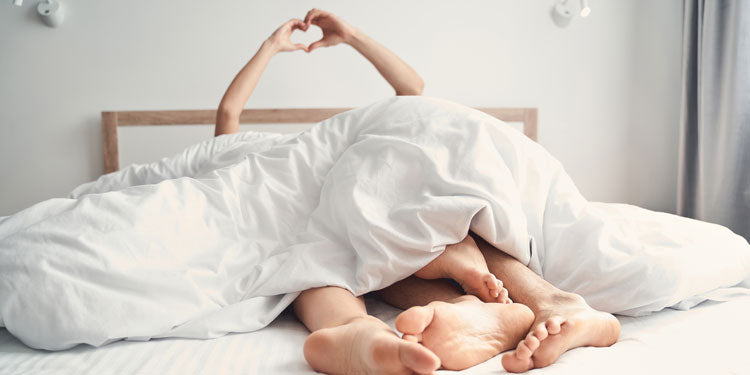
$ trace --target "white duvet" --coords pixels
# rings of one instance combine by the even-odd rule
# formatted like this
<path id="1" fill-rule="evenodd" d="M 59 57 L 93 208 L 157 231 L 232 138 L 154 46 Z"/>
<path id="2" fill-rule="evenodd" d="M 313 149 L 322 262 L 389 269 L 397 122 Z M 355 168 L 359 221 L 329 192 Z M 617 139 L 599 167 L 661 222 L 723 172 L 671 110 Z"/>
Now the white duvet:
<path id="1" fill-rule="evenodd" d="M 689 307 L 706 298 L 720 299 L 723 290 L 750 277 L 750 245 L 724 227 L 624 205 L 586 202 L 559 163 L 541 147 L 494 118 L 457 104 L 426 98 L 400 96 L 333 117 L 300 134 L 287 136 L 244 133 L 206 141 L 155 164 L 133 166 L 78 187 L 68 199 L 51 199 L 0 220 L 0 323 L 29 346 L 57 351 L 82 343 L 98 346 L 115 340 L 166 337 L 213 338 L 227 333 L 259 330 L 275 318 L 302 290 L 327 285 L 342 286 L 359 295 L 388 286 L 418 270 L 472 230 L 560 288 L 582 294 L 593 308 L 635 316 L 671 306 Z"/>

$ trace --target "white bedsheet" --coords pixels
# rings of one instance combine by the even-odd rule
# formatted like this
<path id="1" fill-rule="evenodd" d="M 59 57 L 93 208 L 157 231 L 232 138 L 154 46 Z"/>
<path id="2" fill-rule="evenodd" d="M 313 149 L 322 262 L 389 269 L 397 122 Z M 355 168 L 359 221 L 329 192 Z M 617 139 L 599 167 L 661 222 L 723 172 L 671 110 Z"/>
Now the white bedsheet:
<path id="1" fill-rule="evenodd" d="M 302 346 L 308 332 L 292 315 L 283 314 L 267 328 L 255 332 L 229 335 L 212 340 L 160 339 L 147 342 L 119 342 L 99 348 L 80 346 L 64 352 L 45 352 L 28 348 L 4 330 L 0 329 L 0 373 L 5 374 L 257 374 L 297 375 L 315 373 L 306 363 L 302 354 Z M 578 348 L 562 355 L 557 363 L 549 367 L 528 372 L 537 375 L 666 374 L 690 375 L 695 374 L 746 374 L 750 368 L 750 358 L 747 354 L 747 339 L 750 335 L 750 326 L 745 322 L 750 313 L 750 298 L 737 298 L 725 303 L 708 302 L 688 311 L 665 310 L 645 317 L 618 317 L 622 325 L 621 338 L 610 348 Z M 442 374 L 486 375 L 504 373 L 499 356 L 461 372 L 438 371 Z M 368 300 L 368 308 L 375 315 L 392 324 L 399 310 L 375 301 Z"/>
<path id="2" fill-rule="evenodd" d="M 580 293 L 596 309 L 634 315 L 656 311 L 712 291 L 737 284 L 750 275 L 750 244 L 723 227 L 624 205 L 590 203 L 582 197 L 558 161 L 538 145 L 493 117 L 459 105 L 430 98 L 393 98 L 334 117 L 297 136 L 232 143 L 225 138 L 194 147 L 158 168 L 131 168 L 108 179 L 119 183 L 96 183 L 75 190 L 76 199 L 51 199 L 0 221 L 0 316 L 8 330 L 32 347 L 60 350 L 82 343 L 98 346 L 123 338 L 136 339 L 171 337 L 205 338 L 259 329 L 270 323 L 303 289 L 336 284 L 359 294 L 379 289 L 415 272 L 439 254 L 446 244 L 458 242 L 470 229 L 525 264 L 562 289 Z"/>

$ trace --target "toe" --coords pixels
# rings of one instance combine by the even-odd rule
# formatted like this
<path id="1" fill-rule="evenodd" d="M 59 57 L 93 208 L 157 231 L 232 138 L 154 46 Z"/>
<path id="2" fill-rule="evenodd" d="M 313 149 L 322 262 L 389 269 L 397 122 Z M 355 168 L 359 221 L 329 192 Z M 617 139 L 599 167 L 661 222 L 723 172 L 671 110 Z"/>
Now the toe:
<path id="1" fill-rule="evenodd" d="M 525 359 L 530 358 L 533 353 L 533 351 L 526 345 L 525 341 L 523 341 L 518 344 L 516 351 L 516 356 L 520 359 Z"/>
<path id="2" fill-rule="evenodd" d="M 551 316 L 553 317 L 548 318 L 546 322 L 545 323 L 546 329 L 548 333 L 554 335 L 560 333 L 561 330 L 561 326 L 564 322 L 564 318 L 559 316 Z"/>
<path id="3" fill-rule="evenodd" d="M 434 307 L 429 305 L 427 306 L 415 306 L 403 312 L 396 318 L 395 325 L 397 330 L 405 334 L 417 336 L 421 334 L 424 330 L 432 321 L 434 314 Z"/>
<path id="4" fill-rule="evenodd" d="M 420 342 L 422 338 L 421 335 L 422 334 L 416 335 L 404 334 L 401 338 L 407 341 L 416 343 Z"/>
<path id="5" fill-rule="evenodd" d="M 533 367 L 533 362 L 530 358 L 526 358 L 522 359 L 517 357 L 516 352 L 510 352 L 503 355 L 502 360 L 502 365 L 506 371 L 518 373 L 527 371 Z"/>
<path id="6" fill-rule="evenodd" d="M 303 347 L 303 353 L 306 360 L 314 370 L 319 370 L 325 367 L 325 359 L 331 354 L 326 350 L 333 342 L 327 330 L 318 330 L 307 337 Z"/>
<path id="7" fill-rule="evenodd" d="M 497 301 L 501 303 L 512 303 L 512 302 L 509 297 L 507 289 L 501 287 L 500 292 L 497 298 Z"/>
<path id="8" fill-rule="evenodd" d="M 546 339 L 548 336 L 548 332 L 545 323 L 539 323 L 533 330 L 533 334 L 539 341 Z"/>
<path id="9" fill-rule="evenodd" d="M 500 293 L 499 283 L 499 279 L 498 281 L 492 273 L 488 273 L 483 276 L 483 281 L 487 287 L 489 291 L 489 293 L 492 298 L 497 298 Z"/>
<path id="10" fill-rule="evenodd" d="M 422 374 L 432 373 L 439 368 L 441 363 L 439 358 L 431 351 L 422 345 L 410 342 L 402 342 L 399 347 L 399 357 L 401 362 L 404 366 L 417 373 Z"/>
<path id="11" fill-rule="evenodd" d="M 534 351 L 540 346 L 540 340 L 531 333 L 529 333 L 524 341 L 525 344 L 527 348 L 533 352 Z"/>

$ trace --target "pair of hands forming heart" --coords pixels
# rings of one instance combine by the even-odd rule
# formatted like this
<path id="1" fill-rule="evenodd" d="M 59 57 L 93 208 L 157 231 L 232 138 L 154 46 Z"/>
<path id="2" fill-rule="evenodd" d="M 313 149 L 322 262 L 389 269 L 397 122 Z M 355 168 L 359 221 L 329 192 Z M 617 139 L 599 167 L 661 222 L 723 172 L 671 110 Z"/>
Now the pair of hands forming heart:
<path id="1" fill-rule="evenodd" d="M 277 51 L 283 52 L 299 50 L 303 50 L 309 53 L 315 49 L 321 47 L 333 46 L 342 42 L 348 42 L 354 32 L 354 28 L 335 15 L 318 9 L 312 9 L 306 15 L 304 21 L 299 19 L 292 19 L 280 26 L 268 39 L 275 47 Z M 295 30 L 299 30 L 306 32 L 309 28 L 311 24 L 317 26 L 323 31 L 323 37 L 319 40 L 307 46 L 300 43 L 292 43 L 290 37 Z"/>

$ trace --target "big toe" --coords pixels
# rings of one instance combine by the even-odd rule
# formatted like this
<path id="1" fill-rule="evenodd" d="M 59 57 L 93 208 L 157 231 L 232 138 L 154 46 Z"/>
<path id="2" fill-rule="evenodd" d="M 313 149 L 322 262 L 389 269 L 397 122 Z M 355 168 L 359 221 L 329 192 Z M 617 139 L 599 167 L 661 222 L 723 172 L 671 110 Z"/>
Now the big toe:
<path id="1" fill-rule="evenodd" d="M 529 357 L 519 357 L 517 351 L 515 351 L 504 354 L 501 360 L 502 365 L 506 371 L 516 373 L 525 372 L 533 368 L 533 360 Z"/>
<path id="2" fill-rule="evenodd" d="M 421 345 L 412 342 L 404 341 L 399 345 L 399 357 L 401 362 L 404 366 L 417 373 L 422 374 L 432 373 L 440 367 L 440 359 L 433 352 Z"/>
<path id="3" fill-rule="evenodd" d="M 324 330 L 319 330 L 309 335 L 304 344 L 303 349 L 303 353 L 305 358 L 312 368 L 316 370 L 320 370 L 326 368 L 326 359 L 329 355 L 329 348 L 333 345 L 335 345 L 335 338 L 330 334 L 328 329 L 322 329 Z"/>
<path id="4" fill-rule="evenodd" d="M 420 335 L 432 321 L 434 314 L 434 307 L 427 305 L 429 306 L 415 306 L 403 312 L 396 318 L 395 325 L 398 331 L 408 335 L 413 335 L 419 337 Z"/>

